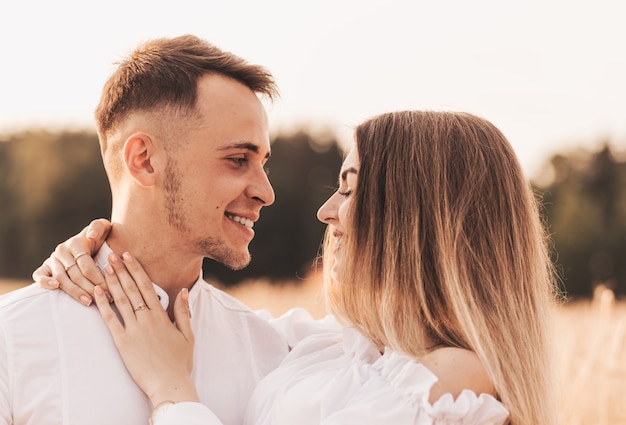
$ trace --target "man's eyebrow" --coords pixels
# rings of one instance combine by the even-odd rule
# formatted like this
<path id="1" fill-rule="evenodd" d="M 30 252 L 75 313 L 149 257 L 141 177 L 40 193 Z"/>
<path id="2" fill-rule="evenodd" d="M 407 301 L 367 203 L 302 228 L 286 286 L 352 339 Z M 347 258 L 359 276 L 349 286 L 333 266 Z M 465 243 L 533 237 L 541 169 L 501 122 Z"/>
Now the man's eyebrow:
<path id="1" fill-rule="evenodd" d="M 218 150 L 222 151 L 232 149 L 245 149 L 258 154 L 259 152 L 259 146 L 249 142 L 234 142 L 220 147 Z M 271 152 L 267 151 L 269 152 L 265 155 L 265 159 L 267 159 L 271 156 Z"/>
<path id="2" fill-rule="evenodd" d="M 349 167 L 349 168 L 344 169 L 341 173 L 340 177 L 341 181 L 345 181 L 347 178 L 347 176 L 349 173 L 358 174 L 358 173 L 357 169 L 353 167 Z"/>

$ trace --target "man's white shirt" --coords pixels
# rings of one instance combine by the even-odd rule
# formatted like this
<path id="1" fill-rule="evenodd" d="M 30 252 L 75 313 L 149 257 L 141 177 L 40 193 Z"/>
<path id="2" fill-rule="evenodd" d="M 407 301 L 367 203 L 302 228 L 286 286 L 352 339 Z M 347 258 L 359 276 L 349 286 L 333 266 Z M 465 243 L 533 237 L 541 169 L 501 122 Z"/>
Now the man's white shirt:
<path id="1" fill-rule="evenodd" d="M 46 290 L 34 284 L 0 297 L 0 425 L 11 424 L 15 425 L 146 424 L 152 408 L 148 399 L 136 385 L 127 371 L 96 306 L 86 307 L 60 291 Z M 259 380 L 277 366 L 288 352 L 287 342 L 268 322 L 237 300 L 205 282 L 201 275 L 189 293 L 192 327 L 195 336 L 194 369 L 192 374 L 201 402 L 207 406 L 223 424 L 240 424 L 251 393 Z M 105 244 L 95 259 L 101 268 L 105 265 L 110 248 Z M 167 294 L 155 285 L 164 309 L 169 303 Z"/>

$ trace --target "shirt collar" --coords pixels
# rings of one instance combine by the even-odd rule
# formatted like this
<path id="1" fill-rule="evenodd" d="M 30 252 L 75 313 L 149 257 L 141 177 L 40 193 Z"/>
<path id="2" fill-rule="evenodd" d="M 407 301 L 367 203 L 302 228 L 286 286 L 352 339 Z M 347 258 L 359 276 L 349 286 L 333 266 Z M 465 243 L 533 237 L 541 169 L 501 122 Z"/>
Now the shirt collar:
<path id="1" fill-rule="evenodd" d="M 113 253 L 113 251 L 107 243 L 105 242 L 100 249 L 96 255 L 94 256 L 94 260 L 97 266 L 103 274 L 105 268 L 109 263 L 108 258 L 109 254 Z M 160 301 L 161 306 L 165 309 L 167 309 L 169 302 L 169 297 L 167 293 L 161 288 L 157 285 L 153 283 L 154 288 Z M 202 276 L 199 277 L 202 279 Z"/>

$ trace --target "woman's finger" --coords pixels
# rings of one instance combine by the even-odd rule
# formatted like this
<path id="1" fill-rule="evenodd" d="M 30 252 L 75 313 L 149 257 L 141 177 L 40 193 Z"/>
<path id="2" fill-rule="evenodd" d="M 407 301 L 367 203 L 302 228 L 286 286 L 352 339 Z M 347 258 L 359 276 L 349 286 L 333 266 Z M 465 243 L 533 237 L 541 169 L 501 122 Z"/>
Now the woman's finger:
<path id="1" fill-rule="evenodd" d="M 75 284 L 68 274 L 64 266 L 56 257 L 54 252 L 33 275 L 35 281 L 42 287 L 48 289 L 55 289 L 59 288 L 76 300 L 87 306 L 93 302 L 90 294 Z"/>
<path id="2" fill-rule="evenodd" d="M 124 322 L 126 324 L 136 319 L 133 309 L 133 305 L 126 294 L 120 283 L 115 270 L 111 264 L 110 264 L 105 267 L 105 278 L 109 291 L 114 303 Z"/>
<path id="3" fill-rule="evenodd" d="M 157 294 L 154 288 L 152 281 L 147 274 L 139 262 L 129 253 L 125 252 L 123 255 L 124 264 L 132 279 L 140 293 L 142 298 L 150 309 L 162 308 Z M 126 286 L 124 286 L 125 290 Z"/>
<path id="4" fill-rule="evenodd" d="M 68 294 L 73 298 L 87 306 L 91 304 L 94 285 L 102 286 L 106 293 L 106 282 L 92 257 L 101 247 L 109 233 L 112 225 L 105 219 L 98 219 L 93 221 L 77 235 L 58 245 L 50 257 L 33 274 L 33 278 L 41 287 L 49 289 L 60 289 Z"/>
<path id="5" fill-rule="evenodd" d="M 93 220 L 84 230 L 84 234 L 86 238 L 92 241 L 94 247 L 99 248 L 104 243 L 108 236 L 110 232 L 112 225 L 108 220 L 102 218 Z"/>
<path id="6" fill-rule="evenodd" d="M 126 266 L 116 254 L 113 253 L 109 255 L 109 263 L 115 271 L 117 280 L 118 280 L 124 292 L 135 312 L 142 310 L 148 307 L 135 281 L 129 272 Z"/>
<path id="7" fill-rule="evenodd" d="M 93 247 L 84 235 L 86 227 L 81 233 L 60 244 L 55 248 L 54 255 L 59 262 L 63 265 L 63 271 L 53 271 L 53 277 L 59 280 L 61 289 L 74 297 L 77 296 L 81 297 L 81 302 L 85 303 L 87 298 L 91 299 L 91 295 L 95 284 L 105 285 L 104 279 L 91 256 Z M 72 284 L 80 289 L 72 288 L 71 284 L 67 282 L 66 275 Z"/>
<path id="8" fill-rule="evenodd" d="M 54 278 L 51 267 L 49 263 L 55 261 L 53 253 L 49 258 L 45 260 L 43 264 L 34 271 L 32 275 L 33 281 L 39 284 L 42 288 L 49 289 L 57 289 L 60 283 Z"/>
<path id="9" fill-rule="evenodd" d="M 102 284 L 104 281 L 100 273 L 96 273 L 97 267 L 91 257 L 97 253 L 104 243 L 110 232 L 111 226 L 110 222 L 104 219 L 98 219 L 93 221 L 77 235 L 69 239 L 56 248 L 58 251 L 67 256 L 62 259 L 63 264 L 71 256 L 74 263 L 80 266 L 82 273 L 96 284 Z"/>
<path id="10" fill-rule="evenodd" d="M 75 266 L 76 262 L 72 253 L 71 249 L 69 245 L 72 238 L 79 238 L 79 245 L 82 239 L 82 244 L 87 245 L 87 244 L 80 235 L 76 235 L 66 241 L 62 243 L 57 245 L 53 253 L 56 259 L 64 266 L 64 270 L 66 271 Z"/>
<path id="11" fill-rule="evenodd" d="M 124 328 L 114 311 L 109 303 L 109 300 L 102 287 L 96 286 L 94 289 L 94 298 L 101 315 L 113 337 L 116 341 L 124 332 Z"/>
<path id="12" fill-rule="evenodd" d="M 187 341 L 194 343 L 194 337 L 190 322 L 191 314 L 189 308 L 189 300 L 188 302 L 189 294 L 187 288 L 183 288 L 176 298 L 174 306 L 174 317 L 176 324 L 176 326 L 181 332 Z"/>
<path id="13" fill-rule="evenodd" d="M 90 278 L 85 275 L 82 268 L 76 263 L 65 270 L 65 274 L 69 277 L 73 285 L 82 290 L 90 296 L 93 294 L 94 286 L 98 285 L 106 287 L 106 283 L 102 274 L 97 267 L 92 258 L 87 255 L 83 255 L 89 259 L 83 259 L 83 263 L 90 261 L 92 264 L 88 266 L 84 266 L 88 271 L 92 267 L 95 271 L 92 270 L 90 275 L 95 277 L 94 278 Z M 67 289 L 69 290 L 77 292 L 77 289 Z M 65 286 L 61 288 L 65 291 Z"/>
<path id="14" fill-rule="evenodd" d="M 94 285 L 102 286 L 105 291 L 106 289 L 106 283 L 103 274 L 96 264 L 90 252 L 82 251 L 72 255 L 77 266 L 71 268 L 76 269 L 80 272 L 80 276 L 90 282 L 88 287 L 83 286 L 80 282 L 76 281 L 75 282 L 84 289 L 91 293 L 92 293 Z M 70 274 L 72 278 L 74 277 Z"/>
<path id="15" fill-rule="evenodd" d="M 103 219 L 98 219 L 93 221 L 77 235 L 58 245 L 55 251 L 59 259 L 65 266 L 68 272 L 76 265 L 81 273 L 76 275 L 78 280 L 83 277 L 90 281 L 88 285 L 85 281 L 74 281 L 80 286 L 88 292 L 93 294 L 93 285 L 105 285 L 105 281 L 92 256 L 96 254 L 103 244 L 110 229 L 110 223 Z"/>
<path id="16" fill-rule="evenodd" d="M 191 313 L 189 307 L 189 294 L 187 288 L 183 288 L 176 297 L 173 310 L 176 327 L 187 342 L 189 347 L 189 351 L 183 351 L 179 361 L 185 363 L 187 370 L 191 371 L 193 368 L 193 347 L 195 343 L 195 340 L 191 325 Z"/>

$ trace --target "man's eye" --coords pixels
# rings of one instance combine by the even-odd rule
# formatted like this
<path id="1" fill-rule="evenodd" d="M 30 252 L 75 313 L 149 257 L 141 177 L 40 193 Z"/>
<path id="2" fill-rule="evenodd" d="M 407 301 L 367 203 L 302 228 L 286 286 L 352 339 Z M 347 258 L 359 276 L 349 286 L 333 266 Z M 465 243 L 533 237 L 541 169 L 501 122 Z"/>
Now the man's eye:
<path id="1" fill-rule="evenodd" d="M 243 165 L 247 160 L 247 158 L 243 157 L 234 157 L 228 159 L 238 165 Z"/>

